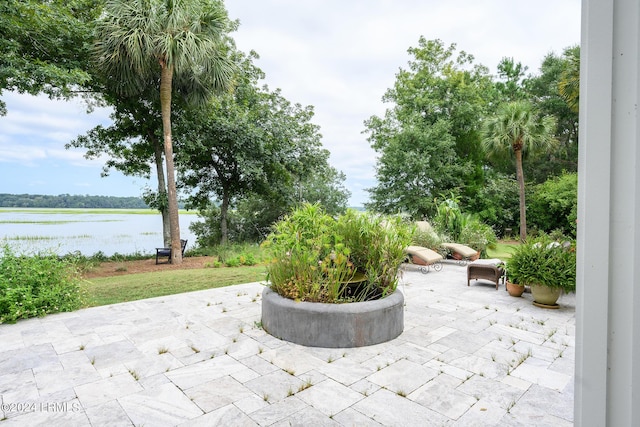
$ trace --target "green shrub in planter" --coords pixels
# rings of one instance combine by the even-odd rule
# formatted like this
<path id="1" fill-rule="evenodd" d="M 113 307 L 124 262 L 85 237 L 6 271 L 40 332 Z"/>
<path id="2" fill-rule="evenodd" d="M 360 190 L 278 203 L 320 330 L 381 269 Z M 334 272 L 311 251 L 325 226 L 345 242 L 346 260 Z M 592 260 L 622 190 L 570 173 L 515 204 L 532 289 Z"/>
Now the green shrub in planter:
<path id="1" fill-rule="evenodd" d="M 397 272 L 405 256 L 404 249 L 410 244 L 414 228 L 395 217 L 382 217 L 350 210 L 346 214 L 335 219 L 328 215 L 317 205 L 305 204 L 274 225 L 273 231 L 263 244 L 272 257 L 268 267 L 268 279 L 273 290 L 283 297 L 304 301 L 323 302 L 351 302 L 383 297 L 395 291 L 398 279 Z"/>
<path id="2" fill-rule="evenodd" d="M 511 257 L 507 262 L 507 270 L 509 278 L 512 282 L 524 285 L 545 285 L 551 288 L 560 289 L 564 292 L 575 292 L 576 286 L 576 263 L 575 242 L 558 242 L 544 235 L 518 246 Z"/>

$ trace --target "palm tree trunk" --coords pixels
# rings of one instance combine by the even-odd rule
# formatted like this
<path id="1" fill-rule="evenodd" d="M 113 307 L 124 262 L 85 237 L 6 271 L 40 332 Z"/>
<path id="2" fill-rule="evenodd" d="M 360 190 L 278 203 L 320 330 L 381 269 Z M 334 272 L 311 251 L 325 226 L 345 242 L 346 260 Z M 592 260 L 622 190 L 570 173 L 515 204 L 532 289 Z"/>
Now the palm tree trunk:
<path id="1" fill-rule="evenodd" d="M 525 191 L 525 187 L 523 171 L 522 158 L 522 150 L 517 148 L 514 152 L 516 161 L 516 176 L 519 188 L 520 221 L 520 241 L 524 243 L 526 239 L 526 233 L 527 229 L 526 222 L 526 214 Z"/>
<path id="2" fill-rule="evenodd" d="M 182 264 L 182 258 L 178 210 L 173 153 L 171 127 L 171 100 L 172 88 L 173 66 L 161 61 L 162 73 L 161 71 L 160 95 L 163 129 L 164 145 L 166 168 L 168 207 L 171 235 L 171 243 L 172 255 L 170 261 L 173 264 Z"/>
<path id="3" fill-rule="evenodd" d="M 220 209 L 220 221 L 221 237 L 220 244 L 225 245 L 228 241 L 228 215 L 229 201 L 229 197 L 226 191 L 224 192 Z"/>
<path id="4" fill-rule="evenodd" d="M 154 144 L 154 153 L 158 185 L 158 197 L 162 200 L 166 200 L 166 185 L 163 161 L 162 152 L 163 154 L 163 147 L 155 137 L 153 138 Z M 162 202 L 159 209 L 162 217 L 163 237 L 164 247 L 169 247 L 171 244 L 171 234 L 170 223 L 167 204 Z"/>

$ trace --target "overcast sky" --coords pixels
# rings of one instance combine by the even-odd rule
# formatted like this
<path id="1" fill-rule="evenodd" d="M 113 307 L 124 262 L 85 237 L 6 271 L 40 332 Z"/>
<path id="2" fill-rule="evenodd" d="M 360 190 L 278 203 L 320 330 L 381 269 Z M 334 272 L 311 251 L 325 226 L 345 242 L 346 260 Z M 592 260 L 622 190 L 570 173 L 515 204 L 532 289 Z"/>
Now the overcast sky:
<path id="1" fill-rule="evenodd" d="M 580 42 L 580 0 L 542 0 L 535 2 L 502 0 L 226 0 L 226 5 L 230 18 L 240 20 L 240 29 L 233 35 L 241 51 L 255 50 L 261 57 L 256 63 L 266 74 L 265 82 L 272 89 L 281 88 L 283 96 L 292 102 L 315 106 L 315 123 L 320 126 L 324 145 L 331 153 L 330 163 L 347 175 L 346 187 L 352 192 L 350 206 L 360 206 L 369 199 L 365 189 L 375 185 L 375 153 L 367 143 L 363 122 L 372 115 L 382 115 L 389 106 L 380 101 L 384 91 L 393 86 L 397 70 L 406 67 L 409 57 L 406 49 L 416 45 L 421 35 L 428 39 L 440 39 L 447 45 L 455 43 L 459 49 L 475 56 L 476 62 L 488 66 L 493 73 L 502 57 L 511 57 L 529 67 L 529 72 L 537 73 L 542 60 L 549 52 L 561 53 L 563 49 Z M 127 196 L 139 196 L 145 184 L 155 188 L 155 183 L 138 178 L 125 177 L 115 171 L 107 178 L 100 178 L 102 161 L 89 162 L 82 157 L 82 151 L 64 150 L 64 144 L 97 124 L 109 125 L 108 111 L 99 110 L 88 116 L 80 101 L 62 102 L 4 92 L 1 97 L 7 104 L 9 113 L 0 119 L 0 193 L 61 194 L 81 194 Z"/>

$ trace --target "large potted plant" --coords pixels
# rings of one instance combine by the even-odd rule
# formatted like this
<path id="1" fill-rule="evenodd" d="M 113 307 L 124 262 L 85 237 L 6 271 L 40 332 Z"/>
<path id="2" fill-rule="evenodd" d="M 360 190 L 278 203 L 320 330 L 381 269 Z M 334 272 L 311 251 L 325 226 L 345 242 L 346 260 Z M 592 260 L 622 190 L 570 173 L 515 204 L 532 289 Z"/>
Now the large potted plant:
<path id="1" fill-rule="evenodd" d="M 271 256 L 268 271 L 269 287 L 263 292 L 262 323 L 265 330 L 276 337 L 304 345 L 324 347 L 353 347 L 375 344 L 394 338 L 403 331 L 403 295 L 397 288 L 399 268 L 405 257 L 405 248 L 410 244 L 414 228 L 395 216 L 386 218 L 352 210 L 337 218 L 326 215 L 318 205 L 305 204 L 274 225 L 273 231 L 263 244 Z"/>
<path id="2" fill-rule="evenodd" d="M 530 287 L 535 305 L 547 308 L 558 308 L 557 300 L 562 292 L 574 292 L 576 287 L 576 262 L 575 243 L 571 241 L 555 241 L 546 234 L 535 239 L 529 240 L 517 247 L 512 256 L 507 263 L 507 270 L 511 281 Z"/>

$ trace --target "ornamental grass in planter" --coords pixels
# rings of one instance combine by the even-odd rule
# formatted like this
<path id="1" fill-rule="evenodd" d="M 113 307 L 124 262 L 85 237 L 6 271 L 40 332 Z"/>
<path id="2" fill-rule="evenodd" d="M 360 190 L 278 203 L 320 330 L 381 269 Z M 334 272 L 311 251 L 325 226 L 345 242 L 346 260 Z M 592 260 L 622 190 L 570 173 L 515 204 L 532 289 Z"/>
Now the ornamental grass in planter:
<path id="1" fill-rule="evenodd" d="M 552 240 L 549 236 L 543 235 L 518 246 L 507 263 L 509 277 L 513 281 L 522 285 L 530 286 L 534 300 L 534 304 L 547 307 L 557 307 L 556 301 L 561 292 L 575 292 L 576 286 L 576 263 L 575 242 L 569 241 L 559 242 Z M 538 291 L 543 289 L 555 295 L 555 299 L 542 301 L 542 297 Z"/>
<path id="2" fill-rule="evenodd" d="M 271 289 L 283 297 L 299 301 L 334 303 L 363 301 L 382 298 L 395 292 L 398 281 L 398 270 L 405 257 L 405 248 L 411 244 L 414 228 L 397 217 L 385 217 L 349 210 L 342 216 L 334 218 L 326 214 L 319 205 L 304 204 L 276 224 L 263 245 L 270 255 L 271 261 L 268 266 L 268 279 Z"/>

